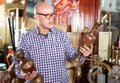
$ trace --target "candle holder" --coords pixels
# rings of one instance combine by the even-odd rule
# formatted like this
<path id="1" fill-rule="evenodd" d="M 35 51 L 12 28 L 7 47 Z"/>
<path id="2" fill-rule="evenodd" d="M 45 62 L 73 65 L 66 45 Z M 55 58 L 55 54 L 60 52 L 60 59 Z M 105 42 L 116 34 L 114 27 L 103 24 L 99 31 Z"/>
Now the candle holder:
<path id="1" fill-rule="evenodd" d="M 120 72 L 119 59 L 119 53 L 120 55 L 119 50 L 114 50 L 115 62 L 113 66 L 112 65 L 112 69 L 109 73 L 108 71 L 108 83 L 120 83 L 120 74 L 119 70 Z"/>

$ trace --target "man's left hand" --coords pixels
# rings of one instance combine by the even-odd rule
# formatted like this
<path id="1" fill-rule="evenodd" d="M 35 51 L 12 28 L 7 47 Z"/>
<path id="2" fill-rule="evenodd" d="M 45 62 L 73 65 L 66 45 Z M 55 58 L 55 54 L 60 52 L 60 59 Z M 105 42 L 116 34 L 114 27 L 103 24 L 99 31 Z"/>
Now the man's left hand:
<path id="1" fill-rule="evenodd" d="M 84 56 L 86 57 L 90 55 L 93 51 L 93 46 L 94 45 L 90 44 L 90 48 L 85 45 L 83 47 L 81 46 L 79 50 L 82 54 L 83 53 Z"/>

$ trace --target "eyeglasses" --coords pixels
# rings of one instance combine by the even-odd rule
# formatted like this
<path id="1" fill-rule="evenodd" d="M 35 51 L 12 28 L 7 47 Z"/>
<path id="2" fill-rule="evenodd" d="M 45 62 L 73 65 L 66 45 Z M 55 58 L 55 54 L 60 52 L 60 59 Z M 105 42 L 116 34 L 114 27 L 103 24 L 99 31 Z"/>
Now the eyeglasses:
<path id="1" fill-rule="evenodd" d="M 36 13 L 36 14 L 45 16 L 45 18 L 50 19 L 51 17 L 55 18 L 56 16 L 56 14 L 54 13 L 49 14 L 48 12 L 48 14 Z"/>

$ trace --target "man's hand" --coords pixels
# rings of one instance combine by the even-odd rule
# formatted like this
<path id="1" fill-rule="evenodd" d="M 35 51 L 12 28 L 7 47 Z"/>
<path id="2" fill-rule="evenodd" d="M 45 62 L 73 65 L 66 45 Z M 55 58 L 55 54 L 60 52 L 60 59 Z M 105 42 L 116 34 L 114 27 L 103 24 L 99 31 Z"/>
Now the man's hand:
<path id="1" fill-rule="evenodd" d="M 24 78 L 26 80 L 32 80 L 37 76 L 38 72 L 36 71 L 31 72 L 33 73 L 27 72 L 29 73 L 25 73 Z"/>
<path id="2" fill-rule="evenodd" d="M 84 56 L 86 57 L 90 55 L 93 51 L 93 45 L 91 43 L 90 47 L 91 46 L 90 48 L 84 45 L 84 47 L 81 46 L 79 50 L 82 54 L 83 53 Z"/>

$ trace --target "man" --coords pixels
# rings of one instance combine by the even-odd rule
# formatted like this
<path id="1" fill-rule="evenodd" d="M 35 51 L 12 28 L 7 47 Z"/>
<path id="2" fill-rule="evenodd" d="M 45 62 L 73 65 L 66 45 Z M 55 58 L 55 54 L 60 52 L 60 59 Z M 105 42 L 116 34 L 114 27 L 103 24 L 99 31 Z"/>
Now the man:
<path id="1" fill-rule="evenodd" d="M 20 61 L 18 60 L 16 60 L 15 71 L 17 76 L 24 79 L 29 83 L 29 81 L 36 77 L 37 73 L 41 74 L 44 78 L 44 83 L 68 83 L 69 79 L 67 71 L 65 58 L 65 56 L 67 60 L 69 60 L 74 57 L 78 55 L 78 53 L 72 45 L 68 36 L 65 32 L 54 27 L 54 21 L 55 15 L 53 7 L 43 2 L 40 2 L 36 4 L 34 8 L 34 18 L 37 24 L 37 27 L 30 31 L 29 31 L 24 35 L 20 38 L 18 49 L 22 49 L 24 51 L 25 55 L 26 58 L 30 58 L 34 60 L 34 64 L 36 68 L 36 71 L 34 71 L 30 74 L 26 73 L 23 73 L 20 68 Z M 84 62 L 86 56 L 90 55 L 93 49 L 93 45 L 91 45 L 91 48 L 89 48 L 85 46 L 80 48 L 79 51 L 85 55 L 81 57 L 80 61 L 83 62 Z"/>

